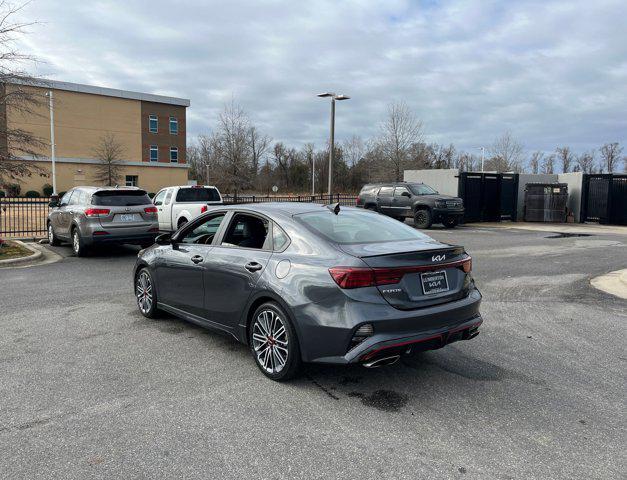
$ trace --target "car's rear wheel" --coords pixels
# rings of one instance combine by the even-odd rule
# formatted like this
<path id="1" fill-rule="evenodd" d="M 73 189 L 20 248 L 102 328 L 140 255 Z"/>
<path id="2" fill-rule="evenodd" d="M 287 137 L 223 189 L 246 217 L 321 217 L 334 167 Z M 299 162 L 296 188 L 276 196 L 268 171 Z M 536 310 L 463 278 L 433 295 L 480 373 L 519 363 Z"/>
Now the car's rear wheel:
<path id="1" fill-rule="evenodd" d="M 301 365 L 300 350 L 295 331 L 287 315 L 279 305 L 273 302 L 263 303 L 254 313 L 249 330 L 249 343 L 252 354 L 259 369 L 269 378 L 276 381 L 288 380 L 296 375 Z"/>
<path id="2" fill-rule="evenodd" d="M 458 223 L 458 221 L 456 217 L 448 217 L 443 220 L 443 222 L 442 222 L 445 228 L 454 228 Z"/>
<path id="3" fill-rule="evenodd" d="M 423 229 L 427 229 L 431 227 L 432 223 L 432 219 L 431 212 L 427 209 L 418 209 L 415 214 L 414 219 L 414 224 L 416 228 Z"/>
<path id="4" fill-rule="evenodd" d="M 371 204 L 365 207 L 365 209 L 369 210 L 374 211 L 376 212 L 377 210 L 376 206 Z"/>
<path id="5" fill-rule="evenodd" d="M 87 249 L 81 236 L 78 228 L 74 227 L 72 231 L 72 247 L 74 254 L 78 257 L 84 257 L 87 253 Z"/>
<path id="6" fill-rule="evenodd" d="M 48 225 L 48 239 L 49 245 L 54 246 L 58 246 L 60 243 L 59 239 L 56 236 L 54 232 L 53 227 L 51 222 L 49 222 Z"/>
<path id="7" fill-rule="evenodd" d="M 157 299 L 152 276 L 147 268 L 142 268 L 138 273 L 135 280 L 135 294 L 139 310 L 142 315 L 148 318 L 156 318 L 158 313 L 157 304 Z"/>

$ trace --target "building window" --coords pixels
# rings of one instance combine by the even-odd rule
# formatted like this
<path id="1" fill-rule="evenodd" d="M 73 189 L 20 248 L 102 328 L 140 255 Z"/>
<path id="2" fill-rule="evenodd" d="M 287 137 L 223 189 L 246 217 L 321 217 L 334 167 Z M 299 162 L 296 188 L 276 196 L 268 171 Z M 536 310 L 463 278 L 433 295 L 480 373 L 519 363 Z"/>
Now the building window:
<path id="1" fill-rule="evenodd" d="M 151 145 L 150 148 L 150 161 L 153 162 L 157 162 L 158 160 L 158 146 L 155 145 Z"/>
<path id="2" fill-rule="evenodd" d="M 137 187 L 138 185 L 138 176 L 136 175 L 126 175 L 125 178 L 125 185 L 128 187 Z"/>
<path id="3" fill-rule="evenodd" d="M 170 117 L 169 120 L 169 128 L 170 134 L 178 135 L 178 121 L 176 117 Z"/>
<path id="4" fill-rule="evenodd" d="M 158 131 L 158 117 L 155 115 L 150 115 L 149 118 L 149 129 L 150 133 L 157 133 Z"/>
<path id="5" fill-rule="evenodd" d="M 171 147 L 170 150 L 170 162 L 174 163 L 178 163 L 178 148 L 176 147 Z"/>

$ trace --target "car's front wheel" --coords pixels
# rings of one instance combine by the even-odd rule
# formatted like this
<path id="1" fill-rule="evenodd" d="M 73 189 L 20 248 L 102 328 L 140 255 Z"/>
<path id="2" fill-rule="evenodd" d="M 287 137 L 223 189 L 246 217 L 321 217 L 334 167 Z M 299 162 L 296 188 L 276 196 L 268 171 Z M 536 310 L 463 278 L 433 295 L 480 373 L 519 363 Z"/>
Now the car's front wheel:
<path id="1" fill-rule="evenodd" d="M 249 331 L 249 343 L 252 354 L 259 369 L 269 378 L 276 381 L 288 380 L 296 375 L 301 365 L 300 350 L 295 331 L 286 313 L 277 303 L 269 302 L 258 307 L 254 313 Z"/>
<path id="2" fill-rule="evenodd" d="M 74 254 L 78 257 L 84 257 L 87 253 L 87 249 L 81 236 L 79 230 L 76 226 L 72 231 L 72 247 Z"/>
<path id="3" fill-rule="evenodd" d="M 135 280 L 135 293 L 138 307 L 142 315 L 148 318 L 155 318 L 158 316 L 157 303 L 157 299 L 153 279 L 151 274 L 147 268 L 142 268 L 138 273 Z"/>
<path id="4" fill-rule="evenodd" d="M 423 229 L 427 229 L 431 227 L 432 223 L 432 219 L 431 212 L 427 209 L 423 208 L 419 209 L 415 212 L 414 220 L 414 224 L 416 228 Z"/>
<path id="5" fill-rule="evenodd" d="M 51 222 L 49 222 L 48 225 L 48 241 L 49 245 L 54 246 L 58 246 L 60 243 L 59 239 L 56 236 L 54 232 L 53 227 Z"/>

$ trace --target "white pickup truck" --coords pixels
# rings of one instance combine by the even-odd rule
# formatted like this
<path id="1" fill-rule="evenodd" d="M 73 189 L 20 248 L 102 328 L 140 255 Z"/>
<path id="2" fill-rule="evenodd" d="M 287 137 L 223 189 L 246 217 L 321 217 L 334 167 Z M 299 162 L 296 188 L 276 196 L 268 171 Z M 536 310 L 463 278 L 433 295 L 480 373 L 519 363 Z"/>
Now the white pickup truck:
<path id="1" fill-rule="evenodd" d="M 159 226 L 159 230 L 168 232 L 176 230 L 189 221 L 208 210 L 208 206 L 222 204 L 222 198 L 218 189 L 213 186 L 174 186 L 164 188 L 157 193 L 153 199 L 153 203 L 157 208 Z"/>

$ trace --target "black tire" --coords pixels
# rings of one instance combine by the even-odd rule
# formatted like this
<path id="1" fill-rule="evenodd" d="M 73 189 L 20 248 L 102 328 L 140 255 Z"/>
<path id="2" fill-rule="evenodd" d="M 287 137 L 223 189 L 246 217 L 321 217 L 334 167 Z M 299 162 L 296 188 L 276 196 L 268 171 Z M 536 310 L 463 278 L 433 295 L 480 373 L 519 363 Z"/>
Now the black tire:
<path id="1" fill-rule="evenodd" d="M 78 227 L 73 227 L 71 237 L 72 249 L 76 257 L 83 257 L 87 255 L 88 251 L 86 246 L 79 231 Z"/>
<path id="2" fill-rule="evenodd" d="M 267 302 L 257 308 L 252 317 L 248 334 L 249 345 L 254 361 L 263 374 L 275 381 L 284 381 L 294 377 L 300 369 L 302 364 L 298 339 L 290 319 L 281 306 L 274 302 Z M 281 358 L 285 358 L 283 365 L 281 365 Z M 281 334 L 281 327 L 285 328 Z"/>
<path id="3" fill-rule="evenodd" d="M 157 295 L 154 280 L 149 270 L 144 267 L 137 272 L 134 283 L 134 291 L 139 311 L 145 317 L 153 319 L 158 318 L 160 312 L 157 307 Z M 146 280 L 151 288 L 147 288 Z M 148 307 L 148 301 L 150 304 Z"/>
<path id="4" fill-rule="evenodd" d="M 429 209 L 423 209 L 416 210 L 414 218 L 414 227 L 421 229 L 427 229 L 431 227 L 432 223 L 432 215 Z"/>
<path id="5" fill-rule="evenodd" d="M 403 223 L 405 223 L 405 217 L 400 216 L 396 216 L 392 218 L 394 218 L 394 219 Z"/>
<path id="6" fill-rule="evenodd" d="M 366 210 L 374 211 L 376 212 L 377 210 L 376 205 L 374 205 L 370 204 L 365 207 Z"/>
<path id="7" fill-rule="evenodd" d="M 53 229 L 51 222 L 48 222 L 47 228 L 48 230 L 48 237 L 49 245 L 53 246 L 57 246 L 60 245 L 60 240 L 56 236 Z"/>
<path id="8" fill-rule="evenodd" d="M 442 223 L 446 229 L 447 228 L 450 229 L 450 228 L 454 228 L 458 223 L 458 219 L 455 217 L 447 217 L 449 218 L 445 218 Z"/>

